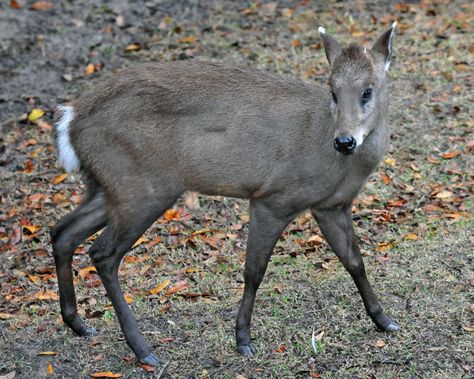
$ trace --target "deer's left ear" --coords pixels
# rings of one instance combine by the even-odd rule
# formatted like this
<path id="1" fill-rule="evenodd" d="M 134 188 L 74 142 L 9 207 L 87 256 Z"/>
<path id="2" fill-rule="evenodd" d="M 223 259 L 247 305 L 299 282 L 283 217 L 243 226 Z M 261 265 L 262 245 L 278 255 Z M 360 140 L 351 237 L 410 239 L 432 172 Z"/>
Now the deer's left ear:
<path id="1" fill-rule="evenodd" d="M 395 30 L 397 23 L 395 20 L 391 26 L 391 28 L 382 34 L 375 43 L 372 48 L 372 52 L 378 54 L 382 56 L 384 60 L 384 71 L 388 71 L 391 62 L 392 52 L 392 42 L 395 34 Z"/>

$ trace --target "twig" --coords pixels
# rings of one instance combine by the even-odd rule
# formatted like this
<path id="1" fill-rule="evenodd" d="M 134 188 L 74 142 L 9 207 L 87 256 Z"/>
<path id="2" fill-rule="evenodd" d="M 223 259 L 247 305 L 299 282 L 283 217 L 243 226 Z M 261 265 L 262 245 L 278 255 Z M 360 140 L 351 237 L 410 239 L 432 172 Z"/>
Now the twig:
<path id="1" fill-rule="evenodd" d="M 165 364 L 158 374 L 159 375 L 155 378 L 159 379 L 161 378 L 166 369 L 170 362 L 169 360 L 166 364 L 165 362 Z"/>

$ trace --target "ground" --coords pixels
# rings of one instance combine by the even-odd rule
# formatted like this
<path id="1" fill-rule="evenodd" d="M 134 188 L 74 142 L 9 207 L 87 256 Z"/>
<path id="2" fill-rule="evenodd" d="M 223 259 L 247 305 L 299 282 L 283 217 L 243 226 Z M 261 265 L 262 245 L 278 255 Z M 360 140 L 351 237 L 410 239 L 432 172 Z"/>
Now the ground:
<path id="1" fill-rule="evenodd" d="M 419 3 L 282 1 L 272 2 L 172 0 L 139 2 L 111 1 L 38 2 L 19 0 L 0 2 L 1 141 L 0 164 L 2 184 L 0 190 L 0 378 L 82 378 L 103 371 L 129 378 L 474 378 L 474 368 L 473 169 L 474 146 L 472 113 L 473 87 L 473 6 L 467 2 L 423 1 Z M 314 220 L 305 213 L 287 228 L 278 244 L 257 298 L 253 321 L 253 335 L 258 352 L 252 359 L 237 355 L 232 331 L 242 291 L 242 272 L 248 223 L 247 202 L 241 200 L 187 195 L 143 236 L 121 266 L 121 279 L 129 302 L 148 340 L 164 362 L 154 370 L 138 365 L 123 339 L 115 315 L 86 253 L 91 241 L 77 251 L 73 262 L 80 312 L 101 334 L 88 340 L 77 337 L 61 322 L 54 267 L 48 231 L 57 220 L 77 205 L 84 188 L 79 175 L 66 175 L 57 164 L 51 128 L 54 107 L 75 97 L 118 70 L 145 61 L 163 61 L 193 58 L 248 66 L 325 85 L 329 71 L 316 28 L 321 24 L 341 41 L 369 44 L 395 20 L 399 20 L 392 65 L 391 120 L 393 135 L 389 152 L 354 205 L 354 219 L 370 279 L 387 312 L 403 326 L 400 332 L 392 334 L 378 332 L 365 313 L 355 286 L 322 238 Z"/>

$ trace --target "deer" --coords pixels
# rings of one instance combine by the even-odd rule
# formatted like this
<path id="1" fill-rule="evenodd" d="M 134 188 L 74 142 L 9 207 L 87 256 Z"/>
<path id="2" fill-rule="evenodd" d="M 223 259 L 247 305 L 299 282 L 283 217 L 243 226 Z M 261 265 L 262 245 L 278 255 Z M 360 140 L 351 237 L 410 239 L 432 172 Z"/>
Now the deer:
<path id="1" fill-rule="evenodd" d="M 381 332 L 396 332 L 401 326 L 385 314 L 368 280 L 352 222 L 352 204 L 371 174 L 379 164 L 389 144 L 390 130 L 388 117 L 389 97 L 389 70 L 396 25 L 395 21 L 368 50 L 356 42 L 344 47 L 322 27 L 318 28 L 330 69 L 328 86 L 282 77 L 255 69 L 194 60 L 186 61 L 145 63 L 122 70 L 90 92 L 69 103 L 58 107 L 55 128 L 59 161 L 68 172 L 80 169 L 87 189 L 81 204 L 52 227 L 51 236 L 63 321 L 79 336 L 94 336 L 97 332 L 78 316 L 72 269 L 72 257 L 75 249 L 90 236 L 103 229 L 88 251 L 114 309 L 127 343 L 141 363 L 156 366 L 161 362 L 143 336 L 122 292 L 118 275 L 119 264 L 136 240 L 187 190 L 206 194 L 249 199 L 249 221 L 244 272 L 244 290 L 235 325 L 236 350 L 247 357 L 256 353 L 250 334 L 251 320 L 257 291 L 262 281 L 274 247 L 287 225 L 298 215 L 309 210 L 314 217 L 324 237 L 354 281 L 369 316 Z"/>

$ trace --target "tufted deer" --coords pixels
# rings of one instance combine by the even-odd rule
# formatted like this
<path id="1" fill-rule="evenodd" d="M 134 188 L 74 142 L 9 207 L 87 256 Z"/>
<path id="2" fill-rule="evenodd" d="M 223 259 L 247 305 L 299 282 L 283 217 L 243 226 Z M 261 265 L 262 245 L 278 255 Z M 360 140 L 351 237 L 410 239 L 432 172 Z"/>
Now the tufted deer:
<path id="1" fill-rule="evenodd" d="M 323 28 L 319 28 L 327 58 L 331 66 L 329 88 L 280 77 L 256 70 L 195 61 L 144 64 L 123 71 L 91 92 L 68 105 L 60 107 L 60 119 L 56 126 L 59 160 L 69 172 L 79 167 L 87 181 L 87 194 L 78 208 L 60 220 L 51 231 L 59 287 L 61 311 L 64 322 L 79 336 L 96 334 L 78 317 L 71 267 L 72 255 L 76 247 L 92 234 L 106 227 L 90 248 L 89 254 L 112 302 L 127 342 L 141 362 L 155 366 L 160 360 L 146 342 L 124 298 L 118 279 L 118 267 L 124 255 L 147 228 L 187 190 L 250 199 L 250 220 L 245 269 L 245 287 L 235 329 L 238 352 L 247 355 L 255 354 L 250 335 L 250 326 L 255 297 L 274 247 L 283 230 L 296 215 L 308 209 L 312 211 L 326 239 L 354 280 L 369 316 L 381 331 L 396 331 L 401 327 L 385 315 L 368 281 L 352 224 L 351 204 L 381 159 L 389 141 L 388 108 L 389 92 L 387 74 L 390 64 L 395 23 L 367 50 L 355 43 L 343 49 Z"/>

